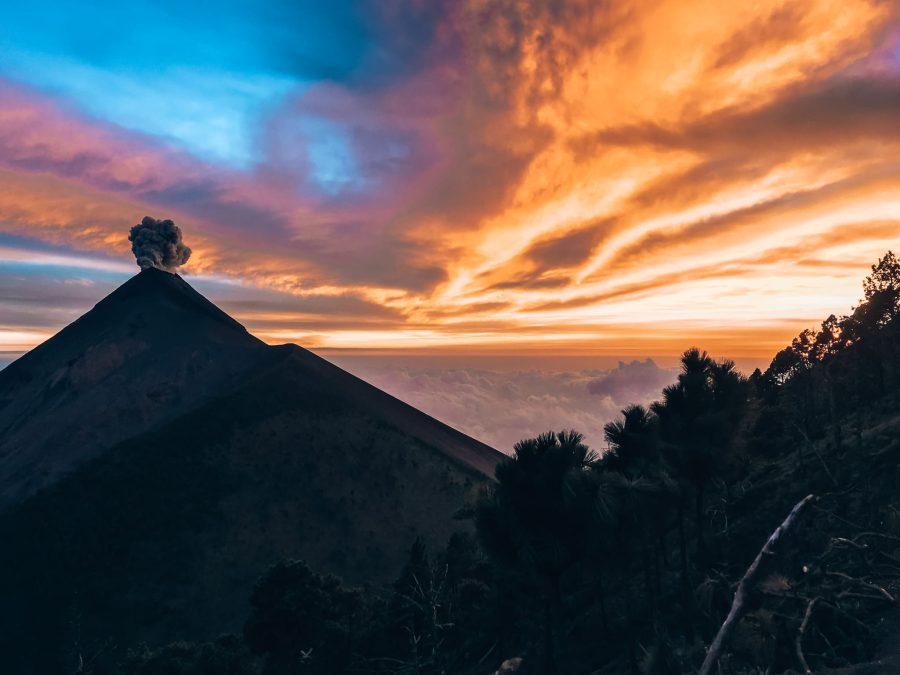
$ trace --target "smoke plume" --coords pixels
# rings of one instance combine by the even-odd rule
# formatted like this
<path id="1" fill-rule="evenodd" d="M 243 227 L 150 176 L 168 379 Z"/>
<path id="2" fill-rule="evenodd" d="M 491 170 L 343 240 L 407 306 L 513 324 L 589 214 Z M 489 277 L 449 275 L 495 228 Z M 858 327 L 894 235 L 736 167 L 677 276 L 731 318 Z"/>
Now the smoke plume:
<path id="1" fill-rule="evenodd" d="M 170 219 L 160 220 L 147 216 L 142 219 L 141 223 L 132 227 L 129 236 L 137 264 L 142 270 L 154 267 L 171 273 L 178 267 L 186 263 L 191 256 L 191 249 L 183 243 L 181 229 Z"/>

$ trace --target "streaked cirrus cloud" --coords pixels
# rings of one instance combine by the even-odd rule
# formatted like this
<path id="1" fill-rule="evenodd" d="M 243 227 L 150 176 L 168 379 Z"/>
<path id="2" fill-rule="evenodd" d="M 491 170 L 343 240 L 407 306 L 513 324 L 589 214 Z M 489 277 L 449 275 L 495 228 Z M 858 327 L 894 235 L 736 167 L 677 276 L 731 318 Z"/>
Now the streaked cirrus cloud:
<path id="1" fill-rule="evenodd" d="M 163 22 L 172 48 L 153 60 L 154 49 L 132 31 L 131 42 L 96 51 L 97 40 L 116 26 L 96 23 L 91 41 L 54 40 L 67 26 L 52 24 L 40 33 L 15 32 L 15 20 L 30 21 L 26 9 L 0 32 L 0 43 L 11 56 L 0 64 L 0 261 L 9 280 L 28 279 L 44 321 L 4 300 L 0 352 L 25 348 L 91 302 L 58 294 L 59 280 L 76 276 L 101 287 L 129 265 L 127 228 L 146 214 L 176 219 L 195 252 L 186 271 L 215 284 L 237 315 L 269 341 L 291 340 L 322 349 L 526 350 L 583 351 L 622 355 L 671 355 L 694 343 L 726 355 L 764 359 L 800 327 L 853 304 L 869 263 L 898 240 L 900 225 L 900 45 L 897 4 L 871 0 L 711 3 L 690 1 L 525 3 L 510 0 L 422 3 L 352 3 L 330 14 L 309 3 L 279 4 L 257 17 L 238 2 L 225 3 L 214 21 L 227 41 L 198 28 L 189 45 L 190 22 L 166 14 L 168 2 L 126 22 Z M 78 73 L 73 81 L 52 74 Z"/>

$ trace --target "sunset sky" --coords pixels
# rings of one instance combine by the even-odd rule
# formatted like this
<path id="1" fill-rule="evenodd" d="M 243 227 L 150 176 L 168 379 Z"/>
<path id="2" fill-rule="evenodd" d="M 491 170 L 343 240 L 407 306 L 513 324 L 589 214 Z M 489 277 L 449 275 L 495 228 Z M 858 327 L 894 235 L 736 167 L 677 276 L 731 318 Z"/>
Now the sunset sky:
<path id="1" fill-rule="evenodd" d="M 900 3 L 875 0 L 784 2 L 426 0 L 339 3 L 157 0 L 111 6 L 101 2 L 30 2 L 6 6 L 0 29 L 0 350 L 8 360 L 51 335 L 136 271 L 126 232 L 145 215 L 175 219 L 195 253 L 184 271 L 201 290 L 270 343 L 292 341 L 328 353 L 571 355 L 668 360 L 693 343 L 750 365 L 764 363 L 796 332 L 856 303 L 869 265 L 900 240 Z"/>

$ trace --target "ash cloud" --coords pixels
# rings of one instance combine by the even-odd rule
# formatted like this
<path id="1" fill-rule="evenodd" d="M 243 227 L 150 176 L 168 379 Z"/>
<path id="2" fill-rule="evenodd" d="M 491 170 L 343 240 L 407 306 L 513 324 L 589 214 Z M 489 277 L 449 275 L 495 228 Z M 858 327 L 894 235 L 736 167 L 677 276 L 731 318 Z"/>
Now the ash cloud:
<path id="1" fill-rule="evenodd" d="M 173 272 L 190 259 L 191 249 L 184 244 L 181 229 L 170 219 L 156 219 L 146 215 L 139 224 L 132 227 L 129 234 L 129 239 L 132 243 L 132 249 L 138 265 L 142 270 L 154 268 L 169 272 Z"/>

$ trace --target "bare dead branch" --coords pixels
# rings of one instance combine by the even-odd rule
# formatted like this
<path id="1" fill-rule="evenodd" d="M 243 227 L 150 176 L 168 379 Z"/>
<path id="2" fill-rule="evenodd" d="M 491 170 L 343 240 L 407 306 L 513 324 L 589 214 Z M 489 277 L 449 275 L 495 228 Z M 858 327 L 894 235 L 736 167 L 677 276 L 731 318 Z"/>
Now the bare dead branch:
<path id="1" fill-rule="evenodd" d="M 839 486 L 839 483 L 829 469 L 822 455 L 818 451 L 813 443 L 805 432 L 794 420 L 790 420 L 795 429 L 801 434 L 808 448 L 809 448 L 819 461 L 828 477 L 835 486 Z"/>
<path id="2" fill-rule="evenodd" d="M 803 653 L 802 642 L 808 628 L 814 607 L 821 598 L 817 597 L 810 600 L 807 605 L 804 616 L 795 641 L 795 647 L 797 656 L 803 672 L 807 674 L 813 673 L 812 672 Z"/>
<path id="3" fill-rule="evenodd" d="M 738 584 L 729 613 L 719 630 L 708 651 L 698 675 L 709 675 L 713 667 L 717 663 L 726 642 L 737 623 L 747 611 L 747 601 L 750 589 L 759 574 L 763 559 L 768 556 L 774 555 L 776 546 L 782 538 L 793 526 L 797 521 L 801 513 L 809 504 L 815 500 L 815 496 L 810 494 L 794 506 L 785 520 L 773 532 Z"/>
<path id="4" fill-rule="evenodd" d="M 876 591 L 891 603 L 896 603 L 896 599 L 885 589 L 877 585 L 855 577 L 839 572 L 826 572 L 826 576 L 840 578 Z"/>
<path id="5" fill-rule="evenodd" d="M 889 535 L 884 533 L 874 532 L 864 532 L 857 534 L 854 538 L 854 540 L 862 538 L 872 537 L 879 538 L 895 542 L 900 543 L 900 537 Z"/>
<path id="6" fill-rule="evenodd" d="M 847 519 L 827 509 L 822 508 L 818 506 L 812 507 L 817 511 L 833 518 L 838 521 L 843 523 L 855 529 L 862 529 L 862 526 Z"/>
<path id="7" fill-rule="evenodd" d="M 828 607 L 831 608 L 834 613 L 839 615 L 849 622 L 852 623 L 865 633 L 870 633 L 873 629 L 848 612 L 835 602 L 823 601 L 823 604 Z"/>

